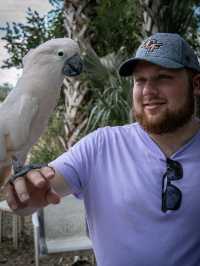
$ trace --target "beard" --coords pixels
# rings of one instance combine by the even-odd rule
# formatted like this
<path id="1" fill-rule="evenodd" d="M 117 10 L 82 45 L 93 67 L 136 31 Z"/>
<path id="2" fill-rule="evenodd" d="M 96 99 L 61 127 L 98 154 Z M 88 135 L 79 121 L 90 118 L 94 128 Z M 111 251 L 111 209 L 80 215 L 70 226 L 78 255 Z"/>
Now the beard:
<path id="1" fill-rule="evenodd" d="M 175 132 L 178 129 L 182 127 L 189 122 L 194 113 L 195 105 L 193 93 L 193 89 L 190 87 L 188 90 L 188 95 L 186 95 L 184 104 L 180 107 L 177 109 L 172 111 L 168 109 L 163 112 L 158 115 L 160 116 L 150 118 L 145 114 L 144 110 L 141 112 L 137 112 L 133 106 L 133 113 L 134 117 L 136 120 L 146 132 L 153 134 L 163 134 Z"/>

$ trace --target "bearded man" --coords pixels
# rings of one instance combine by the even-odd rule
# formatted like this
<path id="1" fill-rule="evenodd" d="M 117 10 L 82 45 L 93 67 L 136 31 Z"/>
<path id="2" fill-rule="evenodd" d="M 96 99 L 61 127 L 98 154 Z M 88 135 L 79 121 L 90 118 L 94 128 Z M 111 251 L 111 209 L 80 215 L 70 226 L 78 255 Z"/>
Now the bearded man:
<path id="1" fill-rule="evenodd" d="M 186 41 L 177 34 L 165 33 L 156 33 L 141 44 L 135 55 L 123 63 L 119 70 L 120 75 L 133 77 L 133 111 L 136 122 L 128 125 L 101 128 L 83 138 L 68 151 L 49 164 L 50 167 L 46 167 L 28 172 L 26 176 L 18 178 L 6 187 L 7 200 L 12 209 L 18 214 L 29 214 L 40 208 L 52 203 L 58 203 L 60 197 L 71 193 L 84 200 L 88 227 L 98 266 L 200 266 L 200 175 L 198 170 L 200 158 L 200 121 L 195 116 L 195 98 L 200 95 L 200 66 L 196 55 Z"/>

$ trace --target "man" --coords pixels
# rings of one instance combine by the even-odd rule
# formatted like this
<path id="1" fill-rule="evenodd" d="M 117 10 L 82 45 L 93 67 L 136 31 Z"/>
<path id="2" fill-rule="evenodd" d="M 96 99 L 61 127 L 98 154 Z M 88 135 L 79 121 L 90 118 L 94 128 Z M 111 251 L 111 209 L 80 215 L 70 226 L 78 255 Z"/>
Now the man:
<path id="1" fill-rule="evenodd" d="M 194 116 L 195 96 L 200 95 L 200 67 L 196 55 L 186 42 L 178 34 L 158 33 L 144 41 L 138 49 L 136 55 L 122 64 L 119 71 L 121 76 L 133 76 L 133 111 L 137 122 L 129 125 L 122 126 L 101 128 L 85 137 L 66 153 L 50 163 L 50 167 L 30 171 L 26 176 L 16 179 L 14 183 L 7 186 L 6 193 L 8 202 L 15 212 L 26 214 L 31 213 L 38 208 L 53 203 L 58 203 L 61 196 L 72 193 L 84 200 L 89 231 L 96 257 L 98 266 L 200 266 L 200 175 L 198 169 L 200 157 L 200 121 Z"/>

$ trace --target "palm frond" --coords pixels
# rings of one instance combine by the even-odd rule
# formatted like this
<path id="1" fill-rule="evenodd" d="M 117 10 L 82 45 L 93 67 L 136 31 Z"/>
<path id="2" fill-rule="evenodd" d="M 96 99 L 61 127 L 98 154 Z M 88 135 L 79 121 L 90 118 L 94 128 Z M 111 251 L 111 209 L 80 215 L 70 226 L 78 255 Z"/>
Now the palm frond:
<path id="1" fill-rule="evenodd" d="M 195 19 L 196 19 L 194 15 L 195 10 L 199 5 L 198 1 L 190 0 L 149 0 L 143 1 L 145 0 L 140 0 L 140 5 L 142 6 L 144 19 L 145 20 L 143 25 L 144 31 L 147 35 L 151 35 L 154 32 L 175 32 L 181 35 L 185 36 L 188 31 L 188 29 L 192 24 Z"/>
<path id="2" fill-rule="evenodd" d="M 85 56 L 85 71 L 87 80 L 91 95 L 91 100 L 87 106 L 88 117 L 88 121 L 86 129 L 84 133 L 85 134 L 99 127 L 102 127 L 108 125 L 118 125 L 131 122 L 129 117 L 131 106 L 131 80 L 129 79 L 121 78 L 118 73 L 119 67 L 123 60 L 125 56 L 122 48 L 117 54 L 113 53 L 106 56 L 100 59 L 95 52 L 89 47 Z"/>

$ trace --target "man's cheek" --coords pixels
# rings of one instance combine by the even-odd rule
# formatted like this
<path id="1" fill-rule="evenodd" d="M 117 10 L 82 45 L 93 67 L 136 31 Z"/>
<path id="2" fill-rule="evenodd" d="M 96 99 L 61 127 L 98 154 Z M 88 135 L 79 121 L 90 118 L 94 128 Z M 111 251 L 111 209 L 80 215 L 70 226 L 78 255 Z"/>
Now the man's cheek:
<path id="1" fill-rule="evenodd" d="M 142 110 L 142 106 L 143 108 L 142 103 L 142 97 L 138 96 L 140 95 L 135 95 L 133 98 L 133 105 L 134 107 L 137 111 Z"/>

